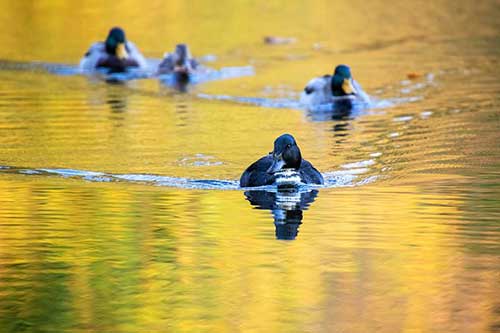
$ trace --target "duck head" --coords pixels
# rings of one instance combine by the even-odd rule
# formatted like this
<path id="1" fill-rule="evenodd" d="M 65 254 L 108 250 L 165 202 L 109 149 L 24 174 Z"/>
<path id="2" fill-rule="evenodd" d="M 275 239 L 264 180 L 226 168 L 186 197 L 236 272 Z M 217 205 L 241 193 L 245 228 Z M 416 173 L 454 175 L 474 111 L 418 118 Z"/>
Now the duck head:
<path id="1" fill-rule="evenodd" d="M 274 145 L 274 149 L 272 153 L 273 160 L 272 164 L 267 171 L 269 173 L 274 173 L 280 170 L 285 169 L 292 169 L 299 170 L 302 160 L 300 149 L 299 149 L 293 136 L 289 134 L 283 134 L 275 140 Z"/>
<path id="2" fill-rule="evenodd" d="M 189 82 L 189 77 L 193 69 L 191 65 L 191 55 L 188 46 L 185 44 L 177 44 L 173 55 L 174 67 L 173 71 L 177 82 L 184 83 Z"/>
<path id="3" fill-rule="evenodd" d="M 175 49 L 174 56 L 174 71 L 179 72 L 188 72 L 192 69 L 191 66 L 190 62 L 191 56 L 188 46 L 185 44 L 177 44 Z"/>
<path id="4" fill-rule="evenodd" d="M 126 47 L 126 38 L 124 30 L 119 27 L 115 27 L 110 30 L 108 35 L 105 41 L 105 47 L 108 54 L 116 56 L 119 59 L 124 60 L 128 58 L 128 53 Z"/>
<path id="5" fill-rule="evenodd" d="M 331 80 L 331 88 L 333 96 L 340 96 L 355 95 L 357 94 L 356 90 L 353 85 L 352 81 L 353 81 L 350 69 L 347 65 L 338 65 L 335 69 L 334 73 Z"/>

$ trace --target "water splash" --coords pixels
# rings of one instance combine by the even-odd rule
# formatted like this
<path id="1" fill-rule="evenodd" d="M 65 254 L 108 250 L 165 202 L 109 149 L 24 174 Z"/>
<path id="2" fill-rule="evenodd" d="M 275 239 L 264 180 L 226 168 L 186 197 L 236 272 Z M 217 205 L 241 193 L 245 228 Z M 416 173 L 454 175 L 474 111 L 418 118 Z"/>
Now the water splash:
<path id="1" fill-rule="evenodd" d="M 251 76 L 255 75 L 254 67 L 250 66 L 241 66 L 239 67 L 223 67 L 218 70 L 206 67 L 202 67 L 202 69 L 197 71 L 190 75 L 189 80 L 189 84 L 198 84 L 206 82 L 219 80 L 223 80 L 247 76 Z M 164 74 L 157 76 L 161 83 L 167 86 L 176 86 L 178 82 L 177 77 L 173 74 Z"/>
<path id="2" fill-rule="evenodd" d="M 49 63 L 39 62 L 25 62 L 6 60 L 2 59 L 0 62 L 0 70 L 21 71 L 42 72 L 46 72 L 63 76 L 76 75 L 81 74 L 81 71 L 78 66 L 66 64 Z"/>
<path id="3" fill-rule="evenodd" d="M 435 77 L 434 73 L 429 73 L 424 78 L 422 82 L 416 82 L 409 80 L 402 81 L 389 92 L 391 94 L 400 95 L 397 97 L 392 97 L 384 98 L 373 95 L 368 95 L 356 82 L 356 88 L 358 92 L 358 96 L 331 97 L 329 102 L 315 103 L 309 103 L 303 98 L 304 94 L 293 91 L 286 92 L 289 98 L 257 97 L 234 96 L 221 94 L 216 95 L 201 93 L 197 94 L 197 97 L 208 100 L 225 101 L 234 103 L 251 105 L 268 108 L 285 109 L 291 109 L 305 111 L 308 117 L 314 121 L 323 121 L 341 118 L 342 117 L 356 117 L 360 115 L 365 114 L 371 109 L 381 109 L 390 108 L 398 105 L 417 102 L 422 100 L 424 96 L 406 96 L 411 92 L 419 91 L 432 86 L 436 86 Z M 383 89 L 376 89 L 377 94 L 388 93 Z M 273 90 L 267 86 L 266 90 Z M 298 99 L 293 97 L 300 95 Z"/>
<path id="4" fill-rule="evenodd" d="M 150 79 L 148 78 L 158 79 L 164 84 L 168 86 L 176 85 L 175 78 L 172 74 L 156 75 L 156 70 L 161 59 L 147 58 L 147 69 L 129 68 L 127 71 L 118 73 L 111 73 L 106 69 L 100 69 L 89 71 L 82 70 L 78 65 L 38 62 L 24 62 L 5 60 L 0 60 L 0 70 L 9 70 L 39 72 L 43 72 L 63 76 L 67 76 L 82 75 L 103 80 L 112 83 L 120 83 L 140 79 Z M 210 81 L 230 79 L 245 76 L 251 76 L 256 74 L 252 66 L 242 66 L 238 67 L 224 67 L 217 70 L 205 66 L 190 77 L 190 84 L 197 84 Z"/>
<path id="5" fill-rule="evenodd" d="M 212 95 L 210 94 L 200 93 L 196 96 L 203 99 L 218 101 L 226 101 L 241 104 L 255 105 L 256 106 L 271 108 L 288 109 L 296 109 L 300 110 L 304 109 L 303 105 L 298 101 L 290 99 L 284 98 L 276 98 L 254 97 L 244 97 L 225 95 Z"/>
<path id="6" fill-rule="evenodd" d="M 206 155 L 198 153 L 193 156 L 187 156 L 180 158 L 177 162 L 178 165 L 185 166 L 193 166 L 197 167 L 212 166 L 217 166 L 225 164 L 221 161 L 219 161 L 213 156 Z"/>
<path id="7" fill-rule="evenodd" d="M 122 73 L 108 73 L 108 70 L 104 69 L 100 69 L 93 71 L 87 71 L 83 70 L 77 65 L 40 62 L 22 62 L 6 60 L 0 60 L 0 69 L 3 70 L 24 71 L 33 72 L 43 72 L 61 76 L 68 76 L 83 75 L 100 79 L 110 82 L 123 82 L 133 80 L 153 77 L 153 70 L 144 70 L 132 68 Z M 156 59 L 149 59 L 148 62 L 150 68 L 157 68 L 153 65 L 158 61 Z"/>

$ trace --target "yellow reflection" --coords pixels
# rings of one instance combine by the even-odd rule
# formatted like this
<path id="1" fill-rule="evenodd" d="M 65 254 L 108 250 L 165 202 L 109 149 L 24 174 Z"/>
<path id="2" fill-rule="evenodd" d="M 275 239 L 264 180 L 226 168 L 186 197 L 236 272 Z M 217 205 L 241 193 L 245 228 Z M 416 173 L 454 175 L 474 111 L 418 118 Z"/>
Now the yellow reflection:
<path id="1" fill-rule="evenodd" d="M 230 1 L 84 1 L 0 1 L 0 59 L 76 63 L 92 42 L 103 39 L 111 26 L 122 25 L 147 57 L 159 57 L 179 42 L 188 42 L 195 55 L 216 54 L 215 67 L 252 64 L 257 76 L 209 83 L 194 88 L 192 95 L 164 93 L 155 80 L 135 82 L 125 86 L 112 86 L 78 77 L 60 77 L 43 73 L 1 71 L 0 89 L 5 96 L 0 107 L 1 164 L 34 168 L 60 167 L 117 173 L 163 174 L 177 177 L 236 179 L 245 166 L 272 149 L 273 138 L 284 132 L 293 132 L 305 156 L 321 170 L 330 171 L 345 163 L 366 159 L 377 149 L 384 153 L 374 166 L 387 165 L 405 170 L 390 170 L 390 181 L 349 189 L 322 190 L 312 209 L 305 212 L 297 242 L 276 242 L 271 212 L 254 210 L 239 191 L 196 191 L 127 184 L 97 184 L 78 179 L 58 179 L 44 176 L 0 175 L 0 331 L 21 331 L 33 328 L 48 331 L 133 331 L 296 332 L 310 331 L 369 332 L 486 331 L 495 324 L 498 301 L 498 259 L 494 255 L 473 253 L 467 245 L 486 243 L 465 233 L 467 198 L 437 190 L 431 184 L 459 184 L 466 189 L 472 181 L 449 171 L 477 152 L 476 146 L 451 154 L 446 149 L 451 145 L 462 146 L 465 136 L 455 131 L 478 117 L 474 112 L 445 121 L 439 117 L 400 126 L 392 121 L 394 114 L 419 114 L 424 106 L 404 106 L 347 123 L 345 136 L 337 137 L 332 122 L 313 123 L 301 111 L 264 108 L 196 99 L 196 92 L 260 97 L 268 86 L 298 93 L 311 77 L 331 72 L 336 63 L 352 64 L 354 77 L 369 91 L 402 81 L 408 70 L 439 71 L 443 65 L 435 53 L 450 61 L 453 68 L 463 68 L 463 59 L 450 59 L 441 51 L 457 47 L 446 43 L 423 50 L 422 41 L 432 44 L 444 40 L 461 40 L 472 33 L 497 37 L 497 6 L 493 1 L 443 1 L 423 6 L 419 3 L 352 2 Z M 178 160 L 201 153 L 223 164 L 209 168 L 182 165 Z M 266 34 L 297 37 L 297 44 L 273 47 L 261 42 Z M 482 133 L 475 141 L 493 147 L 499 141 Z M 401 131 L 400 139 L 388 139 L 390 131 Z M 411 182 L 401 181 L 400 176 L 411 176 Z"/>
<path id="2" fill-rule="evenodd" d="M 26 292 L 25 297 L 35 300 L 46 296 L 44 289 L 58 291 L 60 299 L 54 301 L 67 316 L 51 324 L 87 329 L 120 331 L 142 329 L 154 331 L 167 327 L 173 331 L 197 331 L 206 329 L 228 332 L 236 330 L 279 331 L 309 330 L 320 324 L 328 330 L 370 331 L 384 322 L 384 331 L 427 331 L 431 329 L 454 327 L 449 316 L 458 305 L 476 318 L 469 325 L 472 330 L 479 331 L 491 324 L 489 310 L 494 304 L 495 275 L 490 270 L 480 274 L 483 288 L 475 289 L 476 281 L 466 265 L 474 254 L 463 250 L 457 229 L 462 212 L 456 208 L 462 204 L 458 197 L 418 193 L 418 188 L 400 186 L 397 201 L 392 200 L 393 188 L 374 186 L 321 192 L 312 209 L 304 212 L 304 220 L 297 242 L 275 241 L 272 215 L 267 211 L 253 210 L 241 192 L 171 190 L 138 185 L 83 183 L 79 180 L 42 179 L 37 176 L 13 176 L 0 182 L 0 199 L 3 203 L 0 219 L 2 244 L 0 255 L 3 268 L 0 289 L 4 295 L 16 298 L 20 295 L 15 287 L 34 283 L 38 286 Z M 27 303 L 14 311 L 27 321 L 36 321 L 40 310 Z M 7 297 L 1 304 L 5 312 L 12 299 Z M 37 280 L 40 274 L 50 275 L 51 279 Z M 475 288 L 474 299 L 469 294 L 470 288 Z"/>

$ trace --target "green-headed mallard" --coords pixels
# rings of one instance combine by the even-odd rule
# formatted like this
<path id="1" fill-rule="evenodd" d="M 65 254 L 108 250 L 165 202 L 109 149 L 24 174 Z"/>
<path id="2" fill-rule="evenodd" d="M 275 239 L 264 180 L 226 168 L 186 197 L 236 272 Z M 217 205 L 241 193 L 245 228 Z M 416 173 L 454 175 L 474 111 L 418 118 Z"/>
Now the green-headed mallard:
<path id="1" fill-rule="evenodd" d="M 308 82 L 301 97 L 301 103 L 308 105 L 315 105 L 328 103 L 332 103 L 335 97 L 344 97 L 349 96 L 367 101 L 369 98 L 356 81 L 352 77 L 350 68 L 346 65 L 338 65 L 335 69 L 334 74 L 315 78 Z"/>
<path id="2" fill-rule="evenodd" d="M 87 71 L 93 71 L 100 68 L 108 69 L 110 73 L 123 72 L 130 68 L 147 69 L 147 63 L 145 59 L 134 44 L 133 42 L 127 41 L 124 30 L 118 27 L 114 27 L 109 32 L 108 36 L 104 42 L 97 42 L 92 45 L 80 62 L 80 69 Z"/>

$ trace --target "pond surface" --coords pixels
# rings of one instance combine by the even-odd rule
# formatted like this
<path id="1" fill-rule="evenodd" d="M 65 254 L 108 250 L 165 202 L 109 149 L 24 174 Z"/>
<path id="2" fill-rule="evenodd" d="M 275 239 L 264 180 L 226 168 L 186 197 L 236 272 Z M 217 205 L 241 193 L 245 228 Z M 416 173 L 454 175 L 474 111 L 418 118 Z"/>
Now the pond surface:
<path id="1" fill-rule="evenodd" d="M 500 328 L 500 75 L 500 4 L 496 1 L 442 1 L 420 4 L 373 2 L 207 1 L 102 1 L 74 2 L 69 1 L 0 1 L 0 184 L 0 332 L 498 332 Z M 254 74 L 196 84 L 186 93 L 178 93 L 155 79 L 137 80 L 124 84 L 110 84 L 79 75 L 58 75 L 46 69 L 55 64 L 74 66 L 92 42 L 103 39 L 111 26 L 120 24 L 148 58 L 159 59 L 178 42 L 188 42 L 194 55 L 211 61 L 205 64 L 216 69 L 234 66 L 251 67 Z M 289 195 L 272 192 L 249 192 L 236 187 L 240 174 L 250 163 L 272 150 L 273 139 L 286 131 L 295 135 L 304 156 L 326 175 L 328 186 Z M 328 73 L 339 63 L 350 64 L 355 78 L 378 105 L 341 120 L 291 107 L 310 78 Z M 285 45 L 265 45 L 264 36 L 294 37 L 296 42 Z"/>

